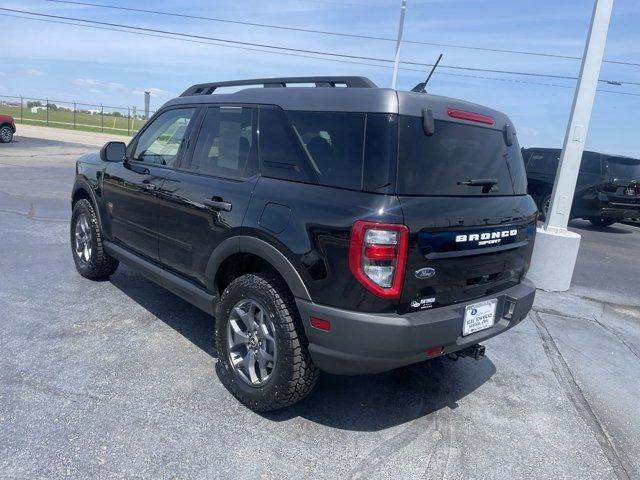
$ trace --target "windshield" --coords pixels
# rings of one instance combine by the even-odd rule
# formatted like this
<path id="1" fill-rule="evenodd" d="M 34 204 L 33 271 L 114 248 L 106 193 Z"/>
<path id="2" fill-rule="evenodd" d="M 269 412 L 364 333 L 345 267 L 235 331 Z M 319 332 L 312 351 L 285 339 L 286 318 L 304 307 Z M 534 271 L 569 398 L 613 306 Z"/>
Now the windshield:
<path id="1" fill-rule="evenodd" d="M 607 161 L 609 175 L 613 178 L 622 178 L 627 179 L 640 180 L 640 159 L 636 159 L 619 157 L 609 157 Z"/>
<path id="2" fill-rule="evenodd" d="M 445 121 L 435 121 L 435 133 L 431 136 L 425 135 L 422 125 L 422 119 L 417 117 L 401 116 L 399 128 L 399 154 L 397 188 L 398 194 L 419 195 L 457 196 L 474 195 L 526 195 L 526 174 L 520 149 L 515 138 L 512 146 L 507 146 L 503 137 L 503 132 L 499 130 Z M 475 184 L 469 180 L 492 179 L 497 180 L 497 184 L 489 189 L 482 184 Z"/>

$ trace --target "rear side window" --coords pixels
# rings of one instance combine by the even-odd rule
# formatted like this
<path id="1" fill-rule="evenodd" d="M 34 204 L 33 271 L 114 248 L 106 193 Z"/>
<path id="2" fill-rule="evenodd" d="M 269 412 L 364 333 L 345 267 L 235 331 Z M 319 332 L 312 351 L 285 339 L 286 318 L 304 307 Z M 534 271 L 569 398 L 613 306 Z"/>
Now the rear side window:
<path id="1" fill-rule="evenodd" d="M 361 190 L 362 184 L 363 160 L 365 125 L 365 114 L 359 113 L 317 112 L 296 112 L 288 111 L 286 115 L 319 183 L 322 185 Z"/>
<path id="2" fill-rule="evenodd" d="M 201 127 L 188 169 L 199 173 L 228 178 L 248 178 L 256 172 L 256 157 L 257 147 L 255 139 L 254 116 L 254 110 L 250 108 L 232 107 L 217 107 L 208 109 Z"/>
<path id="3" fill-rule="evenodd" d="M 329 112 L 284 111 L 277 107 L 261 106 L 259 129 L 261 172 L 263 176 L 350 189 L 384 193 L 392 193 L 395 176 L 397 149 L 397 115 Z"/>
<path id="4" fill-rule="evenodd" d="M 543 173 L 554 173 L 557 169 L 559 161 L 559 153 L 552 151 L 534 151 L 529 158 L 527 165 L 527 171 Z"/>
<path id="5" fill-rule="evenodd" d="M 521 151 L 515 138 L 512 146 L 507 146 L 504 140 L 503 132 L 499 130 L 446 121 L 435 121 L 435 135 L 429 136 L 424 134 L 421 117 L 400 116 L 399 131 L 399 152 L 397 182 L 397 190 L 399 194 L 417 195 L 526 195 L 526 176 Z M 487 194 L 482 194 L 482 187 L 462 185 L 458 183 L 476 179 L 494 179 L 498 180 L 497 189 Z"/>
<path id="6" fill-rule="evenodd" d="M 276 107 L 266 107 L 260 106 L 260 131 L 259 136 L 261 168 L 262 175 L 274 178 L 310 183 L 317 183 L 316 175 L 311 171 L 303 152 L 294 135 L 282 110 Z"/>
<path id="7" fill-rule="evenodd" d="M 579 172 L 589 174 L 601 174 L 601 165 L 600 154 L 592 152 L 584 152 L 581 160 L 581 164 Z"/>

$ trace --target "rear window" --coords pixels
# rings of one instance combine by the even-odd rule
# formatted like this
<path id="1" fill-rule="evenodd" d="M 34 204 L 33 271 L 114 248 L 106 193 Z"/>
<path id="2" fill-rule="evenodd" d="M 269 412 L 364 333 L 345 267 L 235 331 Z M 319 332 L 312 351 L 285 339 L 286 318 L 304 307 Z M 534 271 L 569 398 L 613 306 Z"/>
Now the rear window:
<path id="1" fill-rule="evenodd" d="M 397 188 L 398 194 L 443 196 L 452 195 L 526 195 L 526 176 L 521 152 L 515 138 L 512 146 L 508 147 L 504 141 L 503 132 L 499 130 L 445 121 L 435 121 L 435 134 L 429 137 L 424 133 L 421 118 L 415 117 L 401 116 L 399 128 L 399 150 Z M 457 183 L 476 179 L 494 179 L 498 181 L 497 188 L 486 194 L 482 194 L 482 187 L 462 185 Z"/>
<path id="2" fill-rule="evenodd" d="M 609 175 L 613 178 L 620 178 L 634 180 L 640 180 L 640 159 L 625 158 L 619 157 L 609 157 L 607 161 L 608 171 Z"/>

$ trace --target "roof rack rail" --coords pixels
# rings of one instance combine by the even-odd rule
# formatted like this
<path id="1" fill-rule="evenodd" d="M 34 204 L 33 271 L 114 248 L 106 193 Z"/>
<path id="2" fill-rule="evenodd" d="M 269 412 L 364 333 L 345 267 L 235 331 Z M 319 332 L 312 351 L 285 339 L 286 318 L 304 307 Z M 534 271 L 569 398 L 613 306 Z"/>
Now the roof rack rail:
<path id="1" fill-rule="evenodd" d="M 286 87 L 287 84 L 314 83 L 316 87 L 334 87 L 337 85 L 344 85 L 350 88 L 375 88 L 378 86 L 368 78 L 360 76 L 318 76 L 314 77 L 293 77 L 271 78 L 251 79 L 232 81 L 217 82 L 198 84 L 192 86 L 183 92 L 180 96 L 205 95 L 211 95 L 218 87 L 225 87 L 249 85 L 262 85 L 266 88 L 277 87 Z"/>

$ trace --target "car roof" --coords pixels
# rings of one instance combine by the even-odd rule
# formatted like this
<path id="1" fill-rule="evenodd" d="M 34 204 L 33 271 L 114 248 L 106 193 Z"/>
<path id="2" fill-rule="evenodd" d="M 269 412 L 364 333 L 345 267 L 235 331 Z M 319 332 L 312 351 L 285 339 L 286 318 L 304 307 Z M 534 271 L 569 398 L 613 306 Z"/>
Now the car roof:
<path id="1" fill-rule="evenodd" d="M 511 123 L 506 115 L 495 110 L 476 104 L 452 98 L 414 92 L 399 91 L 388 88 L 380 88 L 364 77 L 287 77 L 276 79 L 267 79 L 245 80 L 193 85 L 180 96 L 167 102 L 165 106 L 192 104 L 262 104 L 278 106 L 285 110 L 332 112 L 352 112 L 398 114 L 420 116 L 425 108 L 431 109 L 435 119 L 452 120 L 447 113 L 447 108 L 459 109 L 494 117 L 496 128 L 502 128 L 505 123 Z M 215 93 L 219 87 L 249 86 L 232 93 Z M 289 87 L 288 83 L 314 83 L 318 86 L 307 86 Z M 352 82 L 353 86 L 347 84 L 346 88 L 328 85 L 339 83 L 341 78 L 345 82 Z M 478 126 L 478 123 L 461 120 L 454 120 L 463 123 L 467 123 Z M 253 85 L 261 83 L 265 86 L 257 88 Z M 292 78 L 297 81 L 289 82 Z"/>

